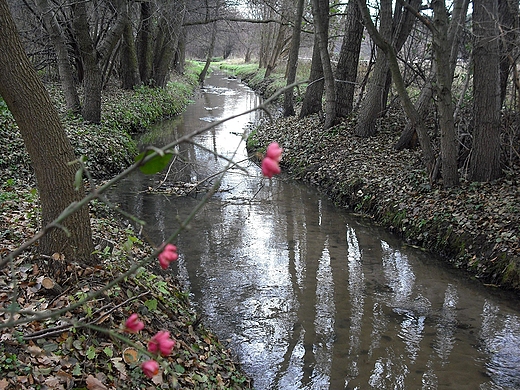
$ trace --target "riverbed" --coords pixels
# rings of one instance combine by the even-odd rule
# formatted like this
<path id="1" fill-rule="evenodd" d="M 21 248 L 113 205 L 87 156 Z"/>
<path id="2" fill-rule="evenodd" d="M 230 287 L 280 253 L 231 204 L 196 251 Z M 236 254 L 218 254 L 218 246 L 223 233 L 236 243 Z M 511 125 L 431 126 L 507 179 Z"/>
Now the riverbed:
<path id="1" fill-rule="evenodd" d="M 170 235 L 212 187 L 215 193 L 176 241 L 181 257 L 172 270 L 188 289 L 204 321 L 235 354 L 257 389 L 512 389 L 520 387 L 520 306 L 512 295 L 495 293 L 449 269 L 435 256 L 407 246 L 397 238 L 367 221 L 335 206 L 315 190 L 281 175 L 272 179 L 263 178 L 259 168 L 247 158 L 245 139 L 251 126 L 263 117 L 259 111 L 222 123 L 178 147 L 172 165 L 156 176 L 137 174 L 120 183 L 110 196 L 126 210 L 147 222 L 142 231 L 143 236 L 157 246 Z M 141 140 L 147 144 L 162 145 L 217 121 L 258 106 L 261 98 L 237 80 L 214 73 L 182 117 L 159 124 Z"/>

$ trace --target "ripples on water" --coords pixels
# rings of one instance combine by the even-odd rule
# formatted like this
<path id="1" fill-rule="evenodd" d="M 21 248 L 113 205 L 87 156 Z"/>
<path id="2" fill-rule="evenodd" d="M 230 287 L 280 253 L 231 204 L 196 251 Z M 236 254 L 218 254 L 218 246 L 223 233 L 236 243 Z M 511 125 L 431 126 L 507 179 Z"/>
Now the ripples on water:
<path id="1" fill-rule="evenodd" d="M 397 239 L 378 228 L 337 208 L 313 190 L 283 178 L 270 181 L 261 177 L 257 167 L 249 163 L 242 143 L 235 155 L 244 128 L 259 116 L 246 116 L 226 123 L 197 138 L 197 142 L 220 155 L 244 161 L 240 166 L 249 173 L 234 169 L 225 177 L 220 191 L 197 217 L 190 230 L 182 234 L 177 242 L 181 256 L 176 271 L 190 291 L 208 326 L 229 344 L 259 389 L 520 389 L 520 324 L 517 297 L 497 297 L 478 284 L 465 281 L 462 275 L 444 269 L 434 256 L 406 247 Z M 200 98 L 188 108 L 183 120 L 161 124 L 154 133 L 158 144 L 192 131 L 208 123 L 237 113 L 258 104 L 258 96 L 236 81 L 216 75 L 210 78 Z M 162 179 L 137 175 L 124 182 L 111 196 L 150 224 L 144 230 L 159 244 L 178 226 L 178 219 L 184 217 L 198 200 L 194 197 L 182 198 L 148 194 L 141 191 Z M 198 182 L 222 168 L 224 161 L 193 145 L 181 145 L 178 152 L 189 162 L 179 166 L 169 179 Z"/>

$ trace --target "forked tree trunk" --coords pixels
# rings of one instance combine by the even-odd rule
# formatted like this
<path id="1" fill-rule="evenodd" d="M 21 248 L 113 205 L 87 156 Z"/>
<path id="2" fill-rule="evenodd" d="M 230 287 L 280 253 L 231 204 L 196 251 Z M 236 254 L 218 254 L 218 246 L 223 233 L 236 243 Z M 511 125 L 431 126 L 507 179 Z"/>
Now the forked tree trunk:
<path id="1" fill-rule="evenodd" d="M 432 3 L 434 14 L 433 24 L 435 28 L 433 36 L 433 44 L 436 66 L 436 87 L 437 105 L 439 112 L 439 118 L 442 174 L 443 182 L 444 187 L 453 187 L 459 184 L 458 166 L 457 162 L 458 158 L 458 146 L 455 132 L 454 115 L 454 105 L 451 91 L 452 87 L 453 75 L 451 67 L 451 55 L 452 43 L 449 39 L 448 34 L 449 23 L 448 16 L 444 0 L 433 0 Z"/>
<path id="2" fill-rule="evenodd" d="M 67 110 L 74 114 L 79 114 L 81 110 L 79 95 L 78 95 L 74 78 L 74 73 L 69 58 L 66 40 L 62 30 L 49 4 L 48 0 L 38 0 L 37 5 L 42 15 L 45 28 L 49 34 L 51 41 L 56 52 L 58 64 L 58 69 L 62 86 L 64 93 Z"/>
<path id="3" fill-rule="evenodd" d="M 42 225 L 45 226 L 54 220 L 73 202 L 81 200 L 83 193 L 74 189 L 74 178 L 77 167 L 68 164 L 75 159 L 73 150 L 62 126 L 58 115 L 45 88 L 27 57 L 17 34 L 16 28 L 9 12 L 6 0 L 0 0 L 0 70 L 0 94 L 6 102 L 18 125 L 35 172 L 41 204 Z M 63 228 L 54 228 L 40 240 L 39 251 L 47 256 L 56 253 L 64 254 L 67 261 L 78 261 L 82 263 L 91 263 L 93 247 L 88 208 L 82 208 L 63 221 Z"/>

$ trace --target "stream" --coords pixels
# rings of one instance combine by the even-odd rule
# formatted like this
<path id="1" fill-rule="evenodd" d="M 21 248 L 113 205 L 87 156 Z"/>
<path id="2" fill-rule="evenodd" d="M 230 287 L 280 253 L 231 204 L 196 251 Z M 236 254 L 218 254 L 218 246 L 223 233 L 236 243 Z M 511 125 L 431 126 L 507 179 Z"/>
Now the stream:
<path id="1" fill-rule="evenodd" d="M 438 257 L 408 246 L 395 236 L 363 219 L 335 206 L 316 190 L 281 175 L 272 179 L 263 178 L 258 167 L 247 159 L 244 139 L 251 124 L 260 120 L 262 113 L 256 111 L 223 123 L 194 138 L 194 142 L 179 145 L 172 165 L 159 174 L 149 177 L 138 172 L 120 183 L 110 194 L 110 199 L 146 222 L 143 232 L 156 246 L 165 241 L 203 197 L 205 189 L 217 183 L 218 173 L 228 168 L 215 193 L 175 242 L 179 249 L 180 260 L 170 267 L 190 292 L 192 301 L 205 322 L 233 352 L 258 389 L 520 389 L 520 305 L 517 297 L 488 288 L 445 266 Z M 182 117 L 159 123 L 140 142 L 160 146 L 218 120 L 260 105 L 261 98 L 238 80 L 216 73 L 211 76 Z M 229 159 L 238 163 L 229 168 Z"/>

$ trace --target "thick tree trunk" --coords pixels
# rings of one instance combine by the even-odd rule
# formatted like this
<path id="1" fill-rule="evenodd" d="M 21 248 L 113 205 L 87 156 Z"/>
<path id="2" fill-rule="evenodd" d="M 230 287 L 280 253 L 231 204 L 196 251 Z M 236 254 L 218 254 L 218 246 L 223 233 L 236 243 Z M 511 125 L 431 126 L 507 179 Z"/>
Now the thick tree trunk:
<path id="1" fill-rule="evenodd" d="M 312 5 L 314 17 L 315 34 L 318 36 L 318 40 L 324 77 L 324 83 L 326 102 L 325 119 L 324 128 L 327 129 L 335 125 L 336 121 L 336 96 L 334 75 L 332 69 L 328 47 L 329 10 L 329 0 L 312 0 Z"/>
<path id="2" fill-rule="evenodd" d="M 455 132 L 454 115 L 454 107 L 451 90 L 452 84 L 451 55 L 452 44 L 449 40 L 448 35 L 448 29 L 449 19 L 444 0 L 433 0 L 432 4 L 434 12 L 434 19 L 433 24 L 435 28 L 435 32 L 433 36 L 433 46 L 435 55 L 436 69 L 436 85 L 437 105 L 439 112 L 439 121 L 441 137 L 440 141 L 441 147 L 441 162 L 443 183 L 444 187 L 453 187 L 459 184 L 458 166 L 457 162 L 458 158 L 458 146 Z"/>
<path id="3" fill-rule="evenodd" d="M 322 100 L 324 85 L 323 69 L 322 65 L 318 39 L 317 35 L 315 35 L 314 42 L 310 75 L 309 81 L 309 85 L 307 86 L 299 117 L 302 118 L 318 113 L 322 110 Z"/>
<path id="4" fill-rule="evenodd" d="M 356 136 L 367 137 L 373 136 L 376 132 L 376 120 L 381 117 L 386 107 L 386 89 L 388 73 L 388 66 L 387 53 L 380 47 L 378 47 L 376 60 L 373 71 L 368 83 L 366 95 L 363 100 L 359 110 L 355 131 Z M 388 0 L 382 0 L 380 3 L 381 10 L 380 15 L 380 23 L 379 34 L 386 43 L 392 42 L 392 3 Z"/>
<path id="5" fill-rule="evenodd" d="M 122 87 L 124 89 L 131 90 L 140 83 L 137 55 L 136 47 L 135 45 L 132 24 L 127 11 L 125 19 L 122 37 L 121 53 L 120 56 L 121 60 L 120 63 Z"/>
<path id="6" fill-rule="evenodd" d="M 497 0 L 473 0 L 473 30 L 476 38 L 473 51 L 474 65 L 474 100 L 473 113 L 474 117 L 473 144 L 469 168 L 469 179 L 473 181 L 489 181 L 499 178 L 502 174 L 500 167 L 500 88 L 498 40 L 498 33 L 496 25 L 497 11 Z"/>
<path id="7" fill-rule="evenodd" d="M 161 19 L 158 30 L 158 34 L 154 51 L 153 72 L 154 85 L 158 87 L 165 87 L 170 78 L 170 71 L 174 56 L 175 47 L 177 42 L 171 34 L 167 20 Z"/>
<path id="8" fill-rule="evenodd" d="M 74 114 L 79 114 L 81 110 L 80 101 L 77 91 L 74 78 L 74 73 L 69 58 L 66 40 L 64 36 L 61 28 L 52 10 L 48 0 L 37 0 L 37 5 L 41 13 L 45 28 L 49 34 L 52 43 L 56 52 L 58 64 L 58 69 L 68 111 Z"/>
<path id="9" fill-rule="evenodd" d="M 151 2 L 143 1 L 140 8 L 141 20 L 140 28 L 137 37 L 137 46 L 139 69 L 140 78 L 143 83 L 147 85 L 149 84 L 152 76 L 153 52 L 152 38 L 153 34 L 152 27 L 152 17 Z"/>
<path id="10" fill-rule="evenodd" d="M 95 123 L 100 123 L 101 119 L 101 101 L 102 79 L 101 71 L 98 65 L 97 53 L 94 46 L 94 43 L 90 35 L 87 14 L 86 6 L 84 2 L 79 2 L 74 5 L 74 17 L 73 24 L 78 44 L 82 57 L 81 57 L 84 69 L 84 77 L 83 81 L 84 93 L 84 97 L 82 111 L 82 115 L 85 121 Z"/>
<path id="11" fill-rule="evenodd" d="M 378 49 L 377 57 L 372 74 L 367 87 L 367 92 L 363 100 L 359 109 L 357 121 L 355 129 L 355 135 L 362 137 L 369 137 L 375 135 L 376 131 L 376 122 L 377 118 L 381 117 L 384 111 L 386 105 L 385 90 L 386 82 L 388 71 L 388 64 L 385 53 L 380 49 Z"/>
<path id="12" fill-rule="evenodd" d="M 297 0 L 297 5 L 294 20 L 291 44 L 286 72 L 287 74 L 287 85 L 291 85 L 295 82 L 300 44 L 301 32 L 301 27 L 304 5 L 304 0 Z M 284 116 L 286 117 L 295 115 L 293 100 L 294 87 L 286 89 L 284 96 Z"/>
<path id="13" fill-rule="evenodd" d="M 364 27 L 361 21 L 362 17 L 358 6 L 355 1 L 349 1 L 346 12 L 346 20 L 342 45 L 340 51 L 336 72 L 336 108 L 338 117 L 347 117 L 353 110 L 354 95 L 358 69 L 359 58 L 363 34 Z"/>
<path id="14" fill-rule="evenodd" d="M 43 227 L 51 222 L 72 203 L 81 199 L 82 193 L 74 188 L 75 167 L 68 164 L 75 159 L 72 147 L 66 136 L 57 113 L 44 86 L 27 58 L 18 36 L 7 6 L 6 0 L 0 0 L 0 70 L 0 95 L 4 98 L 18 125 L 35 171 L 41 205 Z M 64 229 L 58 228 L 53 229 L 40 240 L 39 250 L 44 254 L 63 253 L 68 261 L 91 262 L 93 246 L 88 209 L 84 208 L 66 218 L 63 224 Z"/>
<path id="15" fill-rule="evenodd" d="M 173 67 L 175 71 L 179 74 L 184 74 L 185 67 L 186 49 L 186 36 L 185 31 L 181 31 L 181 33 L 178 41 L 177 48 L 174 59 L 174 65 Z"/>
<path id="16" fill-rule="evenodd" d="M 178 43 L 182 34 L 183 24 L 186 8 L 186 0 L 179 0 L 172 3 L 167 3 L 168 12 L 163 12 L 158 22 L 158 29 L 155 41 L 153 64 L 153 70 L 152 74 L 155 86 L 160 87 L 165 87 L 170 78 Z"/>

